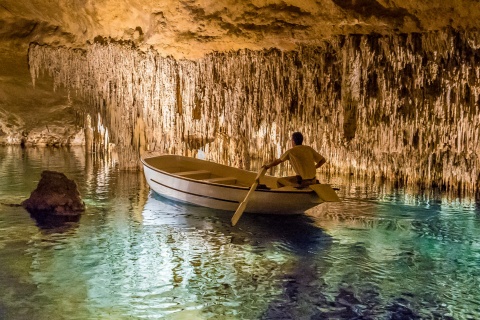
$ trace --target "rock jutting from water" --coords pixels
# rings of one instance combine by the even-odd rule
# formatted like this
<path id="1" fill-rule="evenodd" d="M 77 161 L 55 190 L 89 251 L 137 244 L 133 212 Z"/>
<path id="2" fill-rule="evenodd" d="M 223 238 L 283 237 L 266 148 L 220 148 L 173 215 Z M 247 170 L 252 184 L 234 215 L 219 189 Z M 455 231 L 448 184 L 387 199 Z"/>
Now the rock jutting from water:
<path id="1" fill-rule="evenodd" d="M 22 206 L 35 217 L 41 219 L 47 217 L 70 218 L 74 219 L 79 217 L 85 209 L 85 205 L 82 200 L 75 181 L 68 179 L 62 172 L 50 171 L 46 170 L 42 172 L 41 177 L 36 189 L 33 191 L 28 199 L 22 202 Z"/>
<path id="2" fill-rule="evenodd" d="M 148 149 L 191 156 L 196 153 L 189 146 L 201 146 L 210 160 L 254 170 L 251 160 L 269 161 L 287 148 L 290 134 L 294 131 L 302 131 L 306 137 L 305 143 L 317 148 L 330 162 L 323 171 L 385 178 L 428 187 L 437 185 L 449 189 L 473 192 L 479 189 L 480 171 L 480 49 L 480 38 L 477 32 L 447 30 L 434 32 L 390 35 L 375 34 L 339 36 L 314 47 L 302 47 L 297 51 L 264 50 L 260 51 L 243 50 L 209 54 L 198 60 L 179 60 L 162 56 L 154 50 L 140 51 L 130 44 L 104 41 L 87 46 L 85 50 L 34 44 L 29 48 L 29 63 L 33 82 L 43 71 L 54 77 L 54 86 L 64 86 L 81 97 L 89 107 L 88 128 L 92 148 L 106 148 L 115 144 L 123 167 L 138 166 L 138 155 Z"/>

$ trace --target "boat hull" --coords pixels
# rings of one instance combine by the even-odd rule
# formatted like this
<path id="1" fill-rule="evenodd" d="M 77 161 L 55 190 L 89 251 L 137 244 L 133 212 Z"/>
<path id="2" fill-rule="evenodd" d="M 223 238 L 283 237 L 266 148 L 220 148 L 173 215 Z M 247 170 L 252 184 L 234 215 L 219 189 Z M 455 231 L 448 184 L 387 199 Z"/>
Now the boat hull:
<path id="1" fill-rule="evenodd" d="M 166 198 L 211 208 L 230 211 L 235 211 L 246 196 L 249 190 L 248 184 L 254 182 L 256 173 L 229 167 L 202 160 L 175 156 L 165 155 L 163 161 L 156 161 L 148 158 L 142 159 L 146 181 L 152 190 Z M 281 189 L 259 190 L 254 191 L 246 207 L 245 212 L 268 214 L 300 214 L 323 202 L 312 190 L 299 190 L 292 188 L 279 188 Z M 173 168 L 164 162 L 172 162 L 181 171 L 182 161 L 186 161 L 186 168 L 204 172 L 215 173 L 216 179 L 201 179 L 178 176 Z M 222 180 L 217 177 L 227 175 L 232 176 L 237 180 L 245 185 L 229 185 L 209 182 L 213 180 Z M 265 182 L 272 184 L 276 178 L 267 176 Z"/>

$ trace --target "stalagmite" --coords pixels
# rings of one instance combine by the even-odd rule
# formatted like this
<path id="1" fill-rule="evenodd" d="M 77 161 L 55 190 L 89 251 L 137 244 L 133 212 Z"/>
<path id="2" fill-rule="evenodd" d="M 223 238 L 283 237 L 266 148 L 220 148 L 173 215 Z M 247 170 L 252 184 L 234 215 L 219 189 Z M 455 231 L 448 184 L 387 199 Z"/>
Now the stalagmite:
<path id="1" fill-rule="evenodd" d="M 317 47 L 302 47 L 298 51 L 284 52 L 275 49 L 262 51 L 240 50 L 235 52 L 213 53 L 194 61 L 164 57 L 152 50 L 142 52 L 129 44 L 112 42 L 94 43 L 82 50 L 32 44 L 28 53 L 33 83 L 44 71 L 53 77 L 55 87 L 62 85 L 75 92 L 91 107 L 92 129 L 100 124 L 108 130 L 108 142 L 94 141 L 98 145 L 115 144 L 120 156 L 120 165 L 124 167 L 136 166 L 138 156 L 144 149 L 187 155 L 196 154 L 190 146 L 202 146 L 211 160 L 256 171 L 260 163 L 276 157 L 287 148 L 290 133 L 297 130 L 305 133 L 307 143 L 319 150 L 330 162 L 323 170 L 330 172 L 382 177 L 425 186 L 438 185 L 450 189 L 473 192 L 479 189 L 480 161 L 479 127 L 480 123 L 480 43 L 477 33 L 460 33 L 446 30 L 430 33 L 381 36 L 377 34 L 340 36 Z"/>

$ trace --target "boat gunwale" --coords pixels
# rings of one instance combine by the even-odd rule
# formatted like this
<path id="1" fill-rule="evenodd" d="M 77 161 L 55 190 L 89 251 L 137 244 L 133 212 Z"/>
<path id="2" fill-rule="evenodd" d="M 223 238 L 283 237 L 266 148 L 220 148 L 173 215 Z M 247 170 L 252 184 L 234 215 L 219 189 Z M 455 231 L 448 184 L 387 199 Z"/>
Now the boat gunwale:
<path id="1" fill-rule="evenodd" d="M 248 190 L 251 188 L 249 187 L 222 184 L 201 180 L 194 179 L 177 175 L 174 173 L 170 173 L 166 171 L 157 168 L 147 163 L 146 163 L 145 159 L 153 158 L 162 157 L 162 155 L 156 156 L 145 158 L 140 159 L 143 164 L 152 170 L 178 179 L 194 182 L 196 183 L 209 185 L 211 186 L 225 188 L 241 190 Z M 290 190 L 268 189 L 256 189 L 255 192 L 263 192 L 276 193 L 287 194 L 291 193 L 292 194 L 307 194 L 316 193 L 312 190 L 305 189 L 301 190 Z M 185 156 L 173 155 L 163 155 L 166 156 L 174 156 L 183 157 Z M 188 158 L 191 159 L 205 161 L 207 160 L 192 158 Z M 221 165 L 217 163 L 211 162 L 214 164 Z M 237 168 L 231 167 L 235 169 L 242 170 Z"/>

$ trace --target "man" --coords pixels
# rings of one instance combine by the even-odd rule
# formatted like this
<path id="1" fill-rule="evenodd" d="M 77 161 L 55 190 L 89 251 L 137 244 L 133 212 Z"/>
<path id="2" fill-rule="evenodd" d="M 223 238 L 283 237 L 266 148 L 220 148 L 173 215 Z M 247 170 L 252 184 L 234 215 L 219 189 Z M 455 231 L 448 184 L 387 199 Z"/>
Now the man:
<path id="1" fill-rule="evenodd" d="M 316 169 L 320 168 L 326 161 L 326 159 L 311 147 L 302 145 L 303 141 L 303 135 L 299 132 L 294 132 L 292 135 L 292 147 L 284 153 L 277 159 L 263 166 L 264 168 L 268 169 L 281 163 L 287 160 L 290 162 L 297 176 L 292 176 L 280 178 L 277 183 L 281 186 L 305 187 L 309 185 L 317 183 L 316 176 Z"/>

